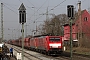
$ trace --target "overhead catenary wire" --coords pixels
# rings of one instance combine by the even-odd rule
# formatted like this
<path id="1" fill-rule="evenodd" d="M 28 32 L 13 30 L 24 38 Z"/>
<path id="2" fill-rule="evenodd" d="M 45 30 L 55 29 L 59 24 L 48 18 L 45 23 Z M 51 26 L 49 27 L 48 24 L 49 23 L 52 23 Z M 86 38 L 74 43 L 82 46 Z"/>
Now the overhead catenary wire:
<path id="1" fill-rule="evenodd" d="M 2 1 L 5 7 L 10 10 L 16 14 L 17 14 L 14 10 L 17 10 L 17 9 L 13 7 L 11 6 L 13 5 L 10 5 Z M 8 6 L 12 7 L 11 8 L 9 8 Z M 13 8 L 15 9 L 13 10 L 11 9 L 12 8 Z M 15 6 L 17 6 L 16 4 Z M 2 0 L 0 0 L 0 1 L 1 1 Z"/>
<path id="2" fill-rule="evenodd" d="M 7 6 L 5 4 L 4 6 L 13 12 L 18 15 L 18 13 L 17 13 L 13 10 Z"/>
<path id="3" fill-rule="evenodd" d="M 53 9 L 54 9 L 59 6 L 67 0 L 65 0 L 63 1 L 54 7 L 47 12 L 49 12 Z"/>
<path id="4" fill-rule="evenodd" d="M 34 12 L 35 13 L 41 9 L 48 0 L 47 0 Z M 42 17 L 42 16 L 39 17 L 35 19 L 36 20 Z M 33 15 L 31 17 L 35 15 L 33 14 Z M 34 8 L 35 8 L 35 7 L 34 6 Z"/>
<path id="5" fill-rule="evenodd" d="M 5 7 L 11 11 L 18 15 L 19 14 L 7 6 L 7 4 L 5 5 L 4 3 L 4 7 Z M 27 19 L 28 19 L 28 18 L 27 17 Z"/>
<path id="6" fill-rule="evenodd" d="M 42 7 L 48 0 L 46 0 L 37 11 L 39 11 Z"/>
<path id="7" fill-rule="evenodd" d="M 42 7 L 47 1 L 48 0 L 46 0 L 36 12 L 39 11 Z M 6 6 L 7 8 L 17 14 L 15 11 Z M 59 5 L 65 1 L 67 0 L 64 0 L 64 1 L 54 7 L 55 8 L 59 6 Z M 35 19 L 36 20 L 42 17 L 42 16 L 39 17 Z M 21 0 L 18 1 L 23 2 Z M 32 5 L 34 6 L 33 3 Z M 30 2 L 30 1 L 29 0 L 29 2 Z M 32 16 L 33 16 L 33 15 L 32 14 Z M 30 19 L 29 18 L 29 20 L 30 20 Z"/>
<path id="8" fill-rule="evenodd" d="M 66 1 L 67 0 L 62 1 L 60 4 L 57 5 L 53 8 L 48 11 L 49 12 L 53 9 L 57 7 Z M 42 17 L 41 15 L 40 17 L 36 18 L 36 20 Z M 39 10 L 38 8 L 37 12 Z"/>
<path id="9" fill-rule="evenodd" d="M 39 6 L 39 10 L 38 8 L 36 12 L 35 10 L 35 13 L 41 9 L 43 5 L 48 1 L 46 0 L 41 6 L 40 8 Z M 53 9 L 59 6 L 61 4 L 65 2 L 67 0 L 65 0 L 63 1 L 59 4 L 54 7 Z M 6 6 L 7 8 L 17 14 L 15 11 Z M 35 19 L 36 20 L 42 17 L 42 16 L 39 17 Z M 48 11 L 49 13 L 52 9 L 51 9 Z M 21 0 L 18 1 L 23 2 Z M 33 13 L 33 15 L 31 17 L 35 15 Z M 31 3 L 30 0 L 29 3 Z M 34 6 L 33 3 L 32 5 Z M 27 7 L 29 8 L 28 5 Z M 30 20 L 29 17 L 28 19 Z"/>
<path id="10" fill-rule="evenodd" d="M 4 7 L 5 7 L 16 14 L 17 16 L 18 14 L 18 13 L 10 8 L 12 6 L 10 5 L 9 5 L 6 3 L 2 5 L 4 5 Z M 15 21 L 3 21 L 6 22 L 11 22 L 11 23 Z M 31 19 L 27 18 L 25 19 L 29 20 Z M 9 7 L 7 6 L 11 6 Z M 2 1 L 2 2 L 3 2 L 4 1 Z M 1 0 L 0 0 L 0 1 L 1 1 Z"/>
<path id="11" fill-rule="evenodd" d="M 8 9 L 12 11 L 16 14 L 17 14 L 17 13 L 5 5 L 3 3 L 3 6 L 8 8 Z"/>
<path id="12" fill-rule="evenodd" d="M 23 2 L 20 0 L 19 0 L 19 2 Z"/>
<path id="13" fill-rule="evenodd" d="M 47 12 L 49 12 L 53 9 L 54 9 L 59 6 L 67 0 L 65 0 L 63 1 L 54 7 Z M 34 4 L 33 4 L 28 0 L 27 1 L 33 5 L 34 7 Z M 42 6 L 41 7 L 35 12 L 39 11 Z M 21 0 L 18 1 L 23 2 Z M 46 2 L 48 0 L 44 1 Z M 84 1 L 86 0 L 82 0 Z M 1 1 L 3 0 L 0 0 Z M 28 6 L 28 8 L 29 8 L 29 7 Z M 10 8 L 10 10 L 11 10 L 11 9 Z M 33 15 L 32 14 L 32 16 L 33 16 Z M 40 18 L 40 17 L 39 16 L 39 18 Z M 37 19 L 37 18 L 36 17 L 36 19 Z M 29 18 L 29 20 L 30 20 L 30 19 Z"/>
<path id="14" fill-rule="evenodd" d="M 13 7 L 8 7 L 8 6 L 12 6 L 10 5 L 6 6 L 8 5 L 5 3 L 5 7 L 7 8 L 16 14 L 17 14 L 19 13 L 15 12 L 16 11 L 11 8 Z M 57 4 L 57 5 L 52 8 L 54 9 L 61 5 L 62 4 Z M 35 19 L 36 20 L 42 17 L 43 16 L 40 16 Z M 42 5 L 41 8 L 40 7 L 38 11 L 43 7 Z M 22 2 L 22 0 L 18 0 L 21 2 Z M 29 2 L 30 4 L 31 2 L 29 0 L 28 0 Z M 51 10 L 50 8 L 49 13 Z M 28 20 L 30 20 L 29 17 Z M 86 0 L 82 0 L 84 1 Z M 0 0 L 0 1 L 1 1 L 2 0 Z M 64 0 L 64 1 L 65 1 L 66 0 Z M 64 3 L 64 2 L 63 1 L 63 3 Z M 44 4 L 45 4 L 45 3 L 44 2 Z M 33 4 L 32 5 L 33 7 Z M 27 7 L 28 7 L 28 6 L 27 5 Z"/>
<path id="15" fill-rule="evenodd" d="M 49 11 L 56 8 L 57 7 L 66 1 L 67 0 L 65 0 L 63 1 L 51 9 Z M 42 6 L 36 11 L 36 12 L 40 10 L 42 7 Z M 47 0 L 42 4 L 43 6 L 45 4 Z M 8 9 L 12 10 L 14 13 L 15 11 L 11 9 L 8 7 Z M 37 19 L 41 18 L 39 17 L 37 18 L 35 19 Z M 20 2 L 22 1 L 20 0 L 19 0 Z M 84 1 L 85 0 L 83 0 L 83 1 Z M 32 3 L 32 5 L 33 5 L 33 4 Z M 6 4 L 6 6 L 7 6 L 7 5 Z"/>
<path id="16" fill-rule="evenodd" d="M 29 3 L 35 7 L 34 3 L 33 5 L 29 0 L 27 0 Z"/>
<path id="17" fill-rule="evenodd" d="M 67 0 L 65 0 L 63 1 L 54 7 L 47 12 L 49 12 L 53 9 L 54 9 L 66 1 Z M 42 16 L 39 17 L 35 19 L 38 19 L 42 17 Z M 39 10 L 38 8 L 37 12 Z"/>

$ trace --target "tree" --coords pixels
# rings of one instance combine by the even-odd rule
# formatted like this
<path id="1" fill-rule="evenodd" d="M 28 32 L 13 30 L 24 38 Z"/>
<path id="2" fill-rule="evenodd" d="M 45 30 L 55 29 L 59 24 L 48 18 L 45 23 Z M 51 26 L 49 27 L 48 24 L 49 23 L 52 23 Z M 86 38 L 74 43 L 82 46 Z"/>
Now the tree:
<path id="1" fill-rule="evenodd" d="M 43 23 L 42 28 L 40 28 L 41 32 L 41 34 L 47 34 L 51 33 L 53 35 L 63 35 L 63 25 L 67 23 L 68 23 L 67 15 L 65 14 L 60 14 L 58 15 L 53 18 L 52 18 L 49 20 L 44 21 L 44 25 Z"/>

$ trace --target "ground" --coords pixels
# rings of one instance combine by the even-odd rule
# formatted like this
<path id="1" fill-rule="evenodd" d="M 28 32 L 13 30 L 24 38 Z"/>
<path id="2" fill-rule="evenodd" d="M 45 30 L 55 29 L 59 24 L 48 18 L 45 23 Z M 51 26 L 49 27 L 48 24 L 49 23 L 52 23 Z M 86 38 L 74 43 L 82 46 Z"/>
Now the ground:
<path id="1" fill-rule="evenodd" d="M 78 47 L 77 48 L 73 48 L 73 52 L 82 54 L 89 55 L 90 55 L 90 48 L 86 48 Z"/>
<path id="2" fill-rule="evenodd" d="M 81 54 L 90 55 L 90 48 L 77 47 L 73 47 L 73 53 L 77 53 Z M 68 52 L 70 52 L 70 48 L 69 47 L 65 50 Z"/>

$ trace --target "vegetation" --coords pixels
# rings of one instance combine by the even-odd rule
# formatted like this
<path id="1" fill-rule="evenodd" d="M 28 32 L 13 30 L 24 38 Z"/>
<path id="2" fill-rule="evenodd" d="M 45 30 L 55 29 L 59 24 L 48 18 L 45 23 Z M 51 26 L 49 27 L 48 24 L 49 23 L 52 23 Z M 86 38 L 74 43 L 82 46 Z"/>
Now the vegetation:
<path id="1" fill-rule="evenodd" d="M 63 36 L 63 25 L 67 23 L 68 23 L 67 15 L 65 14 L 61 14 L 59 15 L 58 15 L 54 17 L 51 19 L 44 21 L 44 23 L 40 29 L 39 27 L 40 32 L 38 33 L 43 34 L 50 34 L 51 33 L 53 35 L 58 35 L 56 36 L 60 35 Z"/>

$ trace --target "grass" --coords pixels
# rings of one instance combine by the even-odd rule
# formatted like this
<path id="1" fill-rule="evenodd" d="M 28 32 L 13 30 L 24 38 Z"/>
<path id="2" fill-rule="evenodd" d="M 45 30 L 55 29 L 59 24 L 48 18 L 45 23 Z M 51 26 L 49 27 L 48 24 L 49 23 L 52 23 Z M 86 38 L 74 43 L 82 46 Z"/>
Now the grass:
<path id="1" fill-rule="evenodd" d="M 83 54 L 86 55 L 90 55 L 90 48 L 86 48 L 76 47 L 78 48 L 73 48 L 73 53 Z M 70 52 L 70 49 L 67 49 L 66 52 Z"/>

